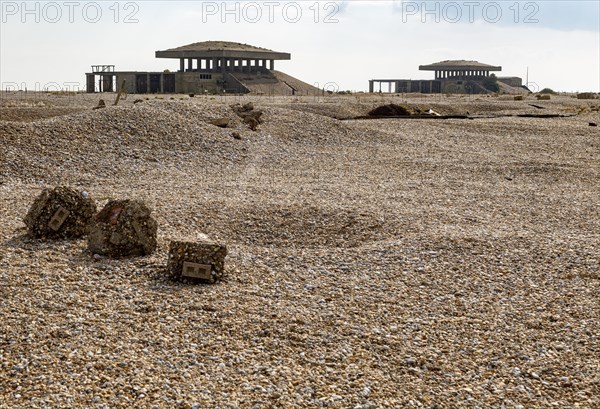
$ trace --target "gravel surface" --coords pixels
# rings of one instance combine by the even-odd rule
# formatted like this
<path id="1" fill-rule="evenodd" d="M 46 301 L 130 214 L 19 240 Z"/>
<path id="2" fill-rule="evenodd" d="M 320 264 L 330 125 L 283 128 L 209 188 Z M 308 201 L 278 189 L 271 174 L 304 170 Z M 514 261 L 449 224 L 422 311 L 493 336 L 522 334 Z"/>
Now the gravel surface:
<path id="1" fill-rule="evenodd" d="M 598 100 L 577 100 L 563 95 L 548 101 L 512 101 L 505 97 L 359 96 L 310 98 L 152 97 L 134 105 L 131 95 L 119 106 L 92 111 L 100 95 L 26 97 L 2 94 L 0 107 L 0 408 L 86 407 L 93 408 L 456 408 L 600 408 L 600 130 L 587 124 L 599 121 Z M 88 191 L 100 208 L 113 199 L 140 199 L 150 206 L 159 225 L 157 251 L 151 256 L 115 259 L 89 254 L 86 239 L 49 241 L 30 239 L 22 219 L 41 189 L 60 184 Z M 170 240 L 200 240 L 207 236 L 228 246 L 224 280 L 214 285 L 191 285 L 170 280 L 165 269 Z M 545 112 L 578 114 L 572 117 L 547 119 L 506 117 L 469 120 L 374 120 L 338 121 L 334 117 L 360 116 L 379 104 L 394 102 L 418 106 L 444 114 L 465 113 L 476 115 L 540 112 L 527 104 L 545 105 Z M 257 130 L 252 132 L 228 106 L 249 101 L 265 113 Z M 222 129 L 207 122 L 229 116 L 230 126 Z M 115 95 L 103 95 L 108 105 Z"/>

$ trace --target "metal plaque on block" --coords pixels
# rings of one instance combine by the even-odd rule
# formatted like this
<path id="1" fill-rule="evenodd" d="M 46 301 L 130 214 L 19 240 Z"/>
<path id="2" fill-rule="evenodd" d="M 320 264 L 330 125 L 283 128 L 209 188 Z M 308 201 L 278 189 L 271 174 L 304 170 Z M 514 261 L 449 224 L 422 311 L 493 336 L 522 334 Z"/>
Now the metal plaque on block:
<path id="1" fill-rule="evenodd" d="M 211 280 L 212 276 L 211 274 L 212 266 L 209 264 L 201 264 L 189 262 L 184 262 L 183 267 L 182 276 L 186 277 L 203 279 L 207 280 Z"/>
<path id="2" fill-rule="evenodd" d="M 55 213 L 52 217 L 49 222 L 49 226 L 52 230 L 56 231 L 60 230 L 59 229 L 67 218 L 68 217 L 70 213 L 68 210 L 61 206 Z"/>

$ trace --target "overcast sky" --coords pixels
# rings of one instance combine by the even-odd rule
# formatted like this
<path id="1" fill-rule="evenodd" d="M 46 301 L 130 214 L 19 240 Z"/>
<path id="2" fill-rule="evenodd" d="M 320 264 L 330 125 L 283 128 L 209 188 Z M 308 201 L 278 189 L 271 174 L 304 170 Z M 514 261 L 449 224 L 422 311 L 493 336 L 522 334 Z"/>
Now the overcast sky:
<path id="1" fill-rule="evenodd" d="M 95 64 L 114 64 L 117 70 L 178 70 L 179 60 L 156 59 L 153 52 L 200 41 L 219 40 L 242 42 L 292 54 L 292 60 L 276 62 L 276 68 L 317 86 L 343 90 L 366 90 L 370 78 L 430 79 L 433 72 L 420 72 L 417 66 L 449 59 L 467 59 L 502 66 L 501 76 L 521 76 L 525 82 L 527 67 L 533 88 L 549 87 L 561 91 L 600 91 L 600 8 L 598 0 L 582 1 L 346 1 L 330 2 L 302 1 L 252 1 L 248 2 L 220 1 L 95 1 L 22 2 L 0 0 L 0 81 L 3 89 L 16 86 L 31 89 L 60 86 L 85 88 L 85 73 Z"/>

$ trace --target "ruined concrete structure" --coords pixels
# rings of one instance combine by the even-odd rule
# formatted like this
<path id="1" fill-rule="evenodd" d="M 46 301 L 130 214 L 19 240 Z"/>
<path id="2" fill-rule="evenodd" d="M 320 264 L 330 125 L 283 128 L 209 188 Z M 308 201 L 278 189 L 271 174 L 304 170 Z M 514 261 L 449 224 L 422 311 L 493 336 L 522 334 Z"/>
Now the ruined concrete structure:
<path id="1" fill-rule="evenodd" d="M 383 88 L 383 84 L 387 84 L 387 92 L 394 93 L 412 92 L 421 93 L 482 93 L 489 92 L 483 85 L 484 80 L 492 75 L 491 72 L 498 72 L 503 69 L 499 66 L 495 66 L 482 63 L 476 61 L 458 60 L 448 60 L 426 65 L 419 66 L 419 70 L 426 71 L 434 71 L 434 80 L 384 79 L 375 79 L 369 80 L 369 92 L 376 92 L 375 84 L 379 85 L 379 92 L 386 92 Z M 522 82 L 521 78 L 515 77 L 496 77 L 497 81 L 511 87 L 522 87 Z"/>
<path id="2" fill-rule="evenodd" d="M 113 65 L 100 65 L 92 66 L 92 72 L 86 74 L 87 92 L 115 92 L 124 83 L 124 90 L 129 93 L 185 93 L 189 94 L 218 93 L 260 93 L 302 95 L 313 94 L 319 90 L 303 82 L 275 70 L 275 60 L 291 60 L 291 54 L 240 43 L 220 41 L 205 41 L 156 52 L 155 57 L 179 60 L 179 70 L 175 72 L 168 70 L 161 72 L 116 71 Z"/>

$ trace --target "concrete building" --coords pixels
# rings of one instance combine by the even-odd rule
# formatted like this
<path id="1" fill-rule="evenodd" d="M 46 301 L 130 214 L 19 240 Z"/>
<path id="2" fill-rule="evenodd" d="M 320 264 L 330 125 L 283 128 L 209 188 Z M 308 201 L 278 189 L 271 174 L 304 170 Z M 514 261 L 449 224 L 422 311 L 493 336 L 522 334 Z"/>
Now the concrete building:
<path id="1" fill-rule="evenodd" d="M 448 60 L 426 65 L 419 66 L 419 70 L 424 71 L 434 71 L 434 80 L 384 79 L 375 79 L 369 80 L 369 92 L 374 92 L 378 84 L 379 92 L 400 93 L 408 93 L 412 92 L 423 93 L 483 93 L 490 92 L 482 85 L 486 78 L 490 77 L 492 72 L 498 72 L 503 69 L 499 66 L 495 66 L 474 61 L 460 60 Z M 522 82 L 521 78 L 515 77 L 495 77 L 498 81 L 510 87 L 522 87 Z M 388 89 L 384 90 L 384 85 Z"/>
<path id="2" fill-rule="evenodd" d="M 165 70 L 161 72 L 115 71 L 113 65 L 92 65 L 92 72 L 86 73 L 87 92 L 113 92 L 124 83 L 125 91 L 129 93 L 185 93 L 189 94 L 218 93 L 261 93 L 301 95 L 312 95 L 320 90 L 292 77 L 275 70 L 275 60 L 291 60 L 291 54 L 240 43 L 220 41 L 205 41 L 157 52 L 154 57 L 178 60 L 178 71 Z"/>

